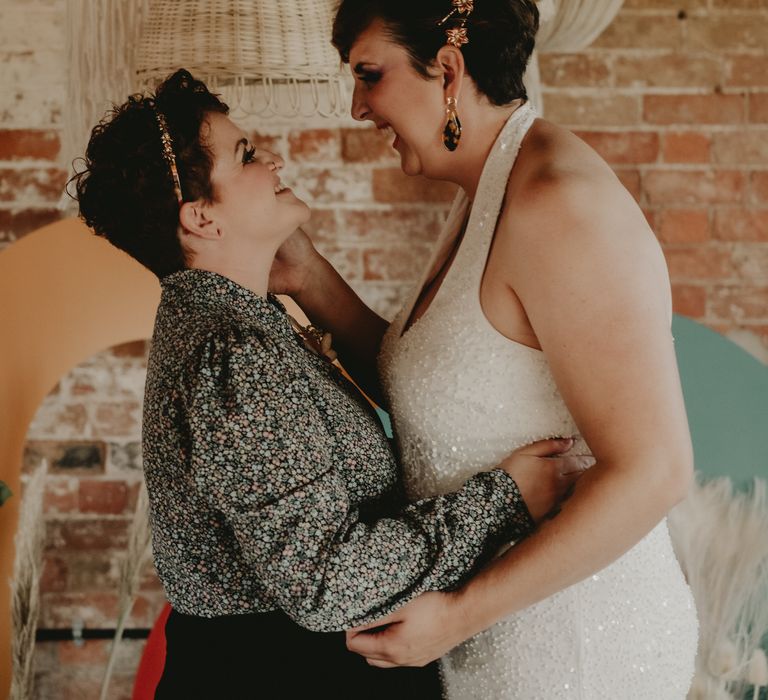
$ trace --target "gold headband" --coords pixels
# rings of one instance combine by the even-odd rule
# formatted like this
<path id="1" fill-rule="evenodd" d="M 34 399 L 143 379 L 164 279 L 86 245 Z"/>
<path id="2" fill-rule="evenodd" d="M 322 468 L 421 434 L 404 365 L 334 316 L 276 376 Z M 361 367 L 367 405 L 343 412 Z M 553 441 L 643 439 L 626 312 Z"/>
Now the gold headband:
<path id="1" fill-rule="evenodd" d="M 452 0 L 453 8 L 450 13 L 437 23 L 438 26 L 442 26 L 455 15 L 460 15 L 459 21 L 460 23 L 457 27 L 453 27 L 446 30 L 447 43 L 458 48 L 465 44 L 469 43 L 466 26 L 467 21 L 474 8 L 474 0 Z"/>
<path id="2" fill-rule="evenodd" d="M 154 106 L 155 115 L 161 134 L 163 156 L 167 163 L 171 174 L 174 186 L 174 192 L 180 205 L 183 201 L 180 179 L 178 173 L 172 140 L 167 125 L 164 115 Z"/>

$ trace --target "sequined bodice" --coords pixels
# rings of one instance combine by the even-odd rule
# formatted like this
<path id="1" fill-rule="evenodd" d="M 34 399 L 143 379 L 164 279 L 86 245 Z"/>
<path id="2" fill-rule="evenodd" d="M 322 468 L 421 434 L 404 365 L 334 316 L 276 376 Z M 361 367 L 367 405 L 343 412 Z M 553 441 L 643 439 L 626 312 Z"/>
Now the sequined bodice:
<path id="1" fill-rule="evenodd" d="M 480 287 L 509 176 L 524 138 L 537 116 L 528 104 L 515 111 L 500 134 L 486 162 L 464 236 L 450 268 L 426 312 L 403 332 L 425 279 L 421 279 L 404 309 L 393 321 L 382 343 L 379 370 L 391 413 L 408 495 L 414 499 L 455 490 L 475 472 L 490 469 L 517 447 L 545 437 L 575 435 L 579 432 L 558 390 L 544 353 L 499 335 L 484 315 L 480 303 Z M 634 700 L 683 700 L 692 672 L 697 639 L 694 605 L 672 550 L 666 526 L 663 522 L 630 552 L 597 575 L 499 623 L 455 649 L 441 661 L 448 700 L 539 700 L 556 698 L 587 700 L 630 697 Z M 465 218 L 468 204 L 465 195 L 458 195 L 434 253 L 444 249 Z M 434 258 L 425 269 L 434 268 Z"/>

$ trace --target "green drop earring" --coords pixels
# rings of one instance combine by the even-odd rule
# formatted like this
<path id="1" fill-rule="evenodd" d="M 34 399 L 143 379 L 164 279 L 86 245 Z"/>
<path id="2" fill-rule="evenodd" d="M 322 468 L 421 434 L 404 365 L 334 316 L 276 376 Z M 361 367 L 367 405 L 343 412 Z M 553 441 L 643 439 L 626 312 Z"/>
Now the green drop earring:
<path id="1" fill-rule="evenodd" d="M 460 120 L 457 111 L 457 102 L 455 97 L 447 97 L 446 109 L 447 121 L 443 133 L 443 140 L 445 148 L 451 152 L 455 151 L 461 138 L 462 128 Z"/>

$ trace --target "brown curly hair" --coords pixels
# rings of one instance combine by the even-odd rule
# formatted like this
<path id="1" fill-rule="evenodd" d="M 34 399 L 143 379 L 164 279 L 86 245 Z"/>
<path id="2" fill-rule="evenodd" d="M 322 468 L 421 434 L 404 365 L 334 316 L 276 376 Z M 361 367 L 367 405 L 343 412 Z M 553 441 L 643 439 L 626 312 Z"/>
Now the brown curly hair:
<path id="1" fill-rule="evenodd" d="M 124 104 L 114 107 L 92 131 L 84 161 L 85 167 L 73 176 L 80 216 L 95 232 L 126 252 L 161 278 L 188 266 L 188 257 L 178 237 L 179 208 L 169 167 L 162 154 L 161 136 L 156 117 L 156 110 L 164 115 L 172 140 L 184 201 L 215 201 L 215 193 L 211 182 L 212 156 L 201 134 L 201 128 L 209 112 L 228 114 L 229 107 L 184 69 L 176 72 L 159 85 L 153 95 L 131 95 Z"/>

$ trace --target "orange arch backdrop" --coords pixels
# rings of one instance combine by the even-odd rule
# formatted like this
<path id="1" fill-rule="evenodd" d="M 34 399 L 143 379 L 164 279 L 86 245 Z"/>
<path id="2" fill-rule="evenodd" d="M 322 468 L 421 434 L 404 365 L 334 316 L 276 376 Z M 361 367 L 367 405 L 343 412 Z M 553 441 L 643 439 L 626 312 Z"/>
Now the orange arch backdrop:
<path id="1" fill-rule="evenodd" d="M 63 375 L 90 356 L 115 345 L 150 338 L 160 291 L 157 278 L 128 256 L 95 236 L 79 220 L 67 219 L 38 230 L 0 252 L 0 478 L 10 486 L 15 495 L 0 508 L 0 697 L 5 697 L 10 685 L 10 581 L 14 556 L 14 537 L 18 520 L 20 467 L 28 427 L 42 401 Z"/>

